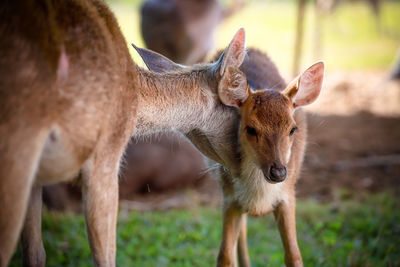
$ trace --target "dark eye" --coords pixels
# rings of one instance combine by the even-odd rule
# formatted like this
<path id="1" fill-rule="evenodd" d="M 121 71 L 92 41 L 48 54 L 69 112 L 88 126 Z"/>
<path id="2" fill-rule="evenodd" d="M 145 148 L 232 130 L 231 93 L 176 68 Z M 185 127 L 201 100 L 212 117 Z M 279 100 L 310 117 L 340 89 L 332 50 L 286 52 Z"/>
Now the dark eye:
<path id="1" fill-rule="evenodd" d="M 293 127 L 290 132 L 289 136 L 292 136 L 298 128 L 297 127 Z"/>
<path id="2" fill-rule="evenodd" d="M 246 126 L 246 130 L 247 134 L 251 135 L 252 136 L 256 136 L 257 134 L 256 130 L 252 127 Z"/>

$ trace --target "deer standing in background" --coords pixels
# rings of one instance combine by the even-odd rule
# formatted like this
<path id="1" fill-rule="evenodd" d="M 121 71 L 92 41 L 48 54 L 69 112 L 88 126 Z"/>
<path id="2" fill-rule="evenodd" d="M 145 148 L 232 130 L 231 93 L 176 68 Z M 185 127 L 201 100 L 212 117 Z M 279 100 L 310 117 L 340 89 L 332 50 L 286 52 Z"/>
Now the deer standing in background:
<path id="1" fill-rule="evenodd" d="M 220 58 L 231 57 L 230 52 L 238 54 L 240 69 L 228 68 L 220 75 L 228 74 L 236 79 L 229 81 L 232 85 L 221 83 L 218 88 L 219 99 L 226 107 L 216 108 L 214 118 L 207 120 L 215 131 L 206 133 L 200 129 L 195 129 L 185 134 L 202 153 L 220 164 L 220 180 L 224 197 L 223 208 L 223 238 L 221 243 L 217 266 L 237 266 L 237 254 L 241 266 L 250 266 L 247 244 L 246 215 L 260 216 L 273 211 L 278 225 L 285 251 L 285 262 L 287 266 L 303 266 L 300 251 L 297 243 L 295 213 L 295 185 L 302 163 L 306 143 L 307 131 L 306 117 L 299 107 L 310 104 L 316 100 L 321 90 L 324 72 L 324 64 L 320 62 L 313 65 L 286 86 L 276 67 L 266 55 L 250 48 L 246 57 L 243 44 L 226 50 Z M 141 55 L 150 69 L 161 72 L 180 69 L 184 67 L 162 59 L 162 65 L 158 56 L 154 54 L 145 56 Z"/>
<path id="2" fill-rule="evenodd" d="M 216 28 L 222 21 L 242 8 L 244 5 L 245 0 L 234 0 L 232 6 L 228 8 L 223 8 L 219 0 L 149 0 L 144 2 L 141 8 L 141 32 L 147 48 L 159 53 L 176 62 L 188 65 L 190 65 L 204 61 L 207 54 L 212 48 L 214 44 L 213 35 Z"/>
<path id="3" fill-rule="evenodd" d="M 216 93 L 221 86 L 234 86 L 238 77 L 231 70 L 238 70 L 240 54 L 234 52 L 236 47 L 243 47 L 245 31 L 241 30 L 235 35 L 225 55 L 215 63 L 198 65 L 193 67 L 162 74 L 147 71 L 135 65 L 130 56 L 124 39 L 114 16 L 102 1 L 37 1 L 33 0 L 21 1 L 0 1 L 0 106 L 0 267 L 8 265 L 22 229 L 24 264 L 28 266 L 44 266 L 46 257 L 41 238 L 41 191 L 43 185 L 71 180 L 79 174 L 82 178 L 84 207 L 89 241 L 95 266 L 115 266 L 116 242 L 116 228 L 118 205 L 118 170 L 124 149 L 133 132 L 138 136 L 162 131 L 177 130 L 186 134 L 195 130 L 208 133 L 214 131 L 206 121 L 215 116 L 214 111 L 227 109 L 219 101 Z"/>

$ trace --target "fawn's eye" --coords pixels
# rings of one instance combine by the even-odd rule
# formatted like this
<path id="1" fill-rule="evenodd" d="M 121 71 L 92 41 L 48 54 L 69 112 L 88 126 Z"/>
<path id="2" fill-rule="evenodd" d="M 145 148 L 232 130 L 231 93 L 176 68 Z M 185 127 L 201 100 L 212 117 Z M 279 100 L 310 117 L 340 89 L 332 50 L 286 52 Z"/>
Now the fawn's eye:
<path id="1" fill-rule="evenodd" d="M 246 126 L 246 130 L 247 134 L 248 134 L 252 136 L 256 136 L 257 134 L 256 130 L 255 129 L 255 128 L 248 126 Z"/>
<path id="2" fill-rule="evenodd" d="M 297 127 L 293 127 L 290 132 L 289 135 L 290 136 L 292 136 L 298 128 Z"/>

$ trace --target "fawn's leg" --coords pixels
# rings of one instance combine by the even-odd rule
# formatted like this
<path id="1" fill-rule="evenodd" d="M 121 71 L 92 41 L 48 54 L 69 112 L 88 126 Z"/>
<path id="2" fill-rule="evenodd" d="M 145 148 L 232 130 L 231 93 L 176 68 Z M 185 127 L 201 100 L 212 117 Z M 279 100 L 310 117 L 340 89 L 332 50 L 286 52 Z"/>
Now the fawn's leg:
<path id="1" fill-rule="evenodd" d="M 28 200 L 35 175 L 46 136 L 46 131 L 34 129 L 26 125 L 24 129 L 20 130 L 16 127 L 8 125 L 6 127 L 0 123 L 0 214 L 0 267 L 7 266 L 16 246 L 18 239 L 24 220 Z"/>
<path id="2" fill-rule="evenodd" d="M 36 267 L 45 266 L 46 259 L 46 255 L 43 244 L 42 239 L 41 219 L 42 203 L 42 186 L 35 184 L 32 188 L 27 210 L 25 221 L 22 232 L 23 261 L 23 266 L 29 266 Z"/>
<path id="3" fill-rule="evenodd" d="M 297 240 L 296 228 L 295 211 L 295 199 L 293 196 L 288 202 L 284 202 L 280 203 L 278 207 L 274 211 L 275 218 L 277 222 L 279 229 L 285 252 L 285 262 L 286 266 L 294 266 L 299 267 L 303 266 L 303 264 Z"/>
<path id="4" fill-rule="evenodd" d="M 241 267 L 250 267 L 251 265 L 249 256 L 248 252 L 247 239 L 247 215 L 243 213 L 242 218 L 242 222 L 241 222 L 239 235 L 238 242 L 238 248 L 237 246 L 238 251 L 239 265 Z"/>
<path id="5" fill-rule="evenodd" d="M 118 169 L 119 157 L 110 158 L 106 153 L 96 153 L 85 165 L 83 169 L 83 197 L 86 221 L 89 241 L 95 266 L 115 266 L 116 248 L 116 230 L 118 207 Z"/>
<path id="6" fill-rule="evenodd" d="M 232 203 L 225 207 L 224 206 L 223 219 L 223 229 L 222 240 L 218 257 L 217 266 L 222 267 L 237 267 L 237 259 L 236 255 L 237 243 L 243 219 L 245 215 L 243 213 L 237 205 Z"/>

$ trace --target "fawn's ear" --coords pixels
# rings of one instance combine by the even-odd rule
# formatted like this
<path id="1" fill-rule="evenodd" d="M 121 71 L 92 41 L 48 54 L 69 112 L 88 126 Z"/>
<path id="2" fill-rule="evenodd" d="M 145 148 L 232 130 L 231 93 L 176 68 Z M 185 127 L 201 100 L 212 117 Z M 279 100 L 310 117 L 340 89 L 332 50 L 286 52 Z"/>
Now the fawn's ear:
<path id="1" fill-rule="evenodd" d="M 299 76 L 292 81 L 284 91 L 283 93 L 292 100 L 294 108 L 301 106 L 307 105 L 313 103 L 318 97 L 320 93 L 322 86 L 324 74 L 324 62 L 317 62 L 310 67 Z"/>
<path id="2" fill-rule="evenodd" d="M 228 47 L 221 56 L 220 60 L 220 64 L 219 73 L 221 77 L 218 87 L 218 94 L 221 101 L 223 104 L 230 106 L 240 107 L 247 98 L 249 94 L 249 90 L 247 84 L 247 79 L 243 72 L 240 71 L 239 68 L 243 61 L 245 56 L 245 32 L 243 28 L 240 28 L 233 38 Z"/>
<path id="3" fill-rule="evenodd" d="M 148 68 L 149 70 L 160 73 L 182 69 L 186 68 L 185 67 L 176 63 L 175 63 L 164 56 L 153 51 L 147 49 L 139 48 L 132 44 L 132 45 L 141 57 Z"/>
<path id="4" fill-rule="evenodd" d="M 241 64 L 242 64 L 245 57 L 245 32 L 243 28 L 240 28 L 233 38 L 230 43 L 228 47 L 224 52 L 222 56 L 222 62 L 219 71 L 221 76 L 223 76 L 228 67 L 234 67 L 239 68 Z"/>
<path id="5" fill-rule="evenodd" d="M 243 103 L 248 98 L 249 94 L 249 89 L 247 83 L 246 75 L 237 68 L 232 67 L 228 67 L 223 76 L 218 86 L 218 94 L 220 99 L 223 104 L 230 106 L 240 107 Z"/>

